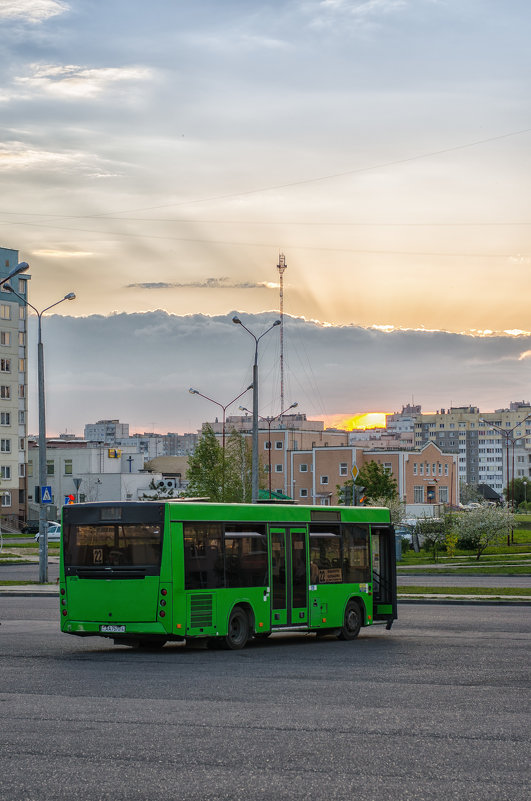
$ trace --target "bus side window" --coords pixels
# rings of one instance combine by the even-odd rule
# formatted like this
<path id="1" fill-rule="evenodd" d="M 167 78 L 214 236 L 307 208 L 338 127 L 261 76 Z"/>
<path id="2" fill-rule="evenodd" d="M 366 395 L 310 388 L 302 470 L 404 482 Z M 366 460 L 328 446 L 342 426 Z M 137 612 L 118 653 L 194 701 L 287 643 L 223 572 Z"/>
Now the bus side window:
<path id="1" fill-rule="evenodd" d="M 371 581 L 370 568 L 369 539 L 369 534 L 368 525 L 349 524 L 342 524 L 343 548 L 343 581 L 353 583 L 365 583 Z"/>
<path id="2" fill-rule="evenodd" d="M 220 524 L 204 523 L 188 523 L 183 526 L 184 547 L 185 589 L 214 589 L 224 586 L 221 552 L 221 536 L 222 530 Z"/>

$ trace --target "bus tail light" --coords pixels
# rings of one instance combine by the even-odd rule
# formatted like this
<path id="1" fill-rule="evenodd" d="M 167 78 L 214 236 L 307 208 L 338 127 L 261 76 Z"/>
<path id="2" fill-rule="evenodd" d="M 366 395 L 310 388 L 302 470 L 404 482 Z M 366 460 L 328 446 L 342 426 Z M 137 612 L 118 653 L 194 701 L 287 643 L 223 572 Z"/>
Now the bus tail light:
<path id="1" fill-rule="evenodd" d="M 160 610 L 159 612 L 159 616 L 161 617 L 165 617 L 165 612 L 164 610 Z"/>
<path id="2" fill-rule="evenodd" d="M 67 609 L 63 609 L 62 611 L 62 615 L 65 616 L 67 616 Z"/>

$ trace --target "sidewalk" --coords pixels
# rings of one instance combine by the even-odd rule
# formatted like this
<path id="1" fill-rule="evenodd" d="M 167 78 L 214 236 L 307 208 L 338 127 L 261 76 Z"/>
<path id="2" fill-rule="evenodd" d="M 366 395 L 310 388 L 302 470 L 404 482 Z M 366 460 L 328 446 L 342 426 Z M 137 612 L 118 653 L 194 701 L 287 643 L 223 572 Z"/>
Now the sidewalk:
<path id="1" fill-rule="evenodd" d="M 443 604 L 465 604 L 480 603 L 488 605 L 506 605 L 531 606 L 531 596 L 498 596 L 477 594 L 473 595 L 462 595 L 449 593 L 445 594 L 411 594 L 402 594 L 398 592 L 398 603 Z M 54 584 L 43 585 L 33 584 L 25 585 L 0 586 L 0 597 L 52 597 L 59 598 L 59 587 Z"/>

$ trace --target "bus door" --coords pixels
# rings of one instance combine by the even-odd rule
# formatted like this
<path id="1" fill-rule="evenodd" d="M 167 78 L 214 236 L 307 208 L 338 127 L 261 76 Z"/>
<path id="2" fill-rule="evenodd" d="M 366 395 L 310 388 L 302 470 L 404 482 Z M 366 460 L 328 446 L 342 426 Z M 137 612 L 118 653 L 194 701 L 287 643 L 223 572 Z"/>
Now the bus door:
<path id="1" fill-rule="evenodd" d="M 305 528 L 285 527 L 276 527 L 270 527 L 271 577 L 271 622 L 273 628 L 307 625 L 308 621 L 308 586 L 307 563 L 307 533 Z"/>
<path id="2" fill-rule="evenodd" d="M 387 621 L 389 629 L 397 615 L 396 564 L 395 539 L 393 527 L 384 525 L 380 526 L 371 525 L 372 563 L 373 598 L 374 602 L 373 617 L 374 621 Z"/>

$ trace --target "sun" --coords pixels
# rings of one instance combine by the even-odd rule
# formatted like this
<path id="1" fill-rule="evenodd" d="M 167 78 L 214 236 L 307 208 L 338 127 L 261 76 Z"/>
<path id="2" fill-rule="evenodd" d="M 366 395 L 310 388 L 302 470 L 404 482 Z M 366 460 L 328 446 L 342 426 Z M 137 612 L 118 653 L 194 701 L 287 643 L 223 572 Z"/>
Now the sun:
<path id="1" fill-rule="evenodd" d="M 326 421 L 326 427 L 330 427 L 348 430 L 362 430 L 374 428 L 386 428 L 386 417 L 388 413 L 378 412 L 368 412 L 366 413 L 359 413 L 351 416 L 339 415 L 330 416 Z"/>

